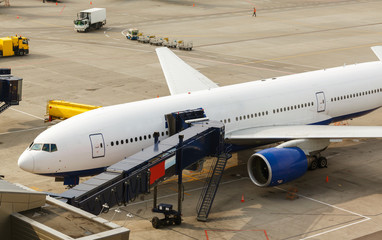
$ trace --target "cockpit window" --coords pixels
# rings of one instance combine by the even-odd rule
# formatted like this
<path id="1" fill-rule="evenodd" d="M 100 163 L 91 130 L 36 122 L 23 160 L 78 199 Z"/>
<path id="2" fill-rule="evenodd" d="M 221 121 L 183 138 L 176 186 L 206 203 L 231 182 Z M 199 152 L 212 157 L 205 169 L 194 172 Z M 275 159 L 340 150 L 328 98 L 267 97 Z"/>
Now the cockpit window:
<path id="1" fill-rule="evenodd" d="M 33 141 L 29 146 L 30 149 L 34 143 Z"/>
<path id="2" fill-rule="evenodd" d="M 51 152 L 57 151 L 57 147 L 56 144 L 51 144 Z"/>
<path id="3" fill-rule="evenodd" d="M 30 146 L 30 150 L 41 151 L 41 150 L 47 152 L 54 152 L 58 150 L 56 144 L 46 144 L 36 143 L 32 143 Z"/>
<path id="4" fill-rule="evenodd" d="M 42 149 L 42 145 L 44 144 L 35 143 L 37 144 L 33 144 L 33 147 L 32 145 L 31 150 L 41 151 L 40 150 Z"/>
<path id="5" fill-rule="evenodd" d="M 44 151 L 49 152 L 50 150 L 49 144 L 43 144 L 42 151 Z"/>

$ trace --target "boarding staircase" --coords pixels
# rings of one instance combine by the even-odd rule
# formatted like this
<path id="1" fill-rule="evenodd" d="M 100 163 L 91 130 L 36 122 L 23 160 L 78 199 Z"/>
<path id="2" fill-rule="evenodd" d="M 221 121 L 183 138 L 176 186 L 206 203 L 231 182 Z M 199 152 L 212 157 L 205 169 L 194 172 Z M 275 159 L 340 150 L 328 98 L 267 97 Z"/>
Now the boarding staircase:
<path id="1" fill-rule="evenodd" d="M 3 103 L 0 107 L 0 113 L 1 113 L 7 109 L 12 105 L 8 103 Z"/>
<path id="2" fill-rule="evenodd" d="M 217 157 L 212 163 L 209 175 L 208 175 L 206 183 L 203 189 L 197 205 L 197 220 L 205 222 L 207 219 L 213 203 L 214 199 L 222 177 L 228 159 L 232 158 L 231 152 L 231 145 L 225 147 L 224 151 L 217 151 L 220 153 Z M 219 146 L 225 146 L 223 144 Z"/>

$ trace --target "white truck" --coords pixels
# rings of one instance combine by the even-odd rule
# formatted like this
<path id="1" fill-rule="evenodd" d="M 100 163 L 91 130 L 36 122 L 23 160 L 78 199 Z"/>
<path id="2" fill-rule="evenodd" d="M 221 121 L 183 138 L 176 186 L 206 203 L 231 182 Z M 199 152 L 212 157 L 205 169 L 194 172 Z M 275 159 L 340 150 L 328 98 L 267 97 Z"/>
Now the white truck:
<path id="1" fill-rule="evenodd" d="M 94 8 L 86 10 L 77 13 L 77 18 L 74 22 L 74 29 L 78 32 L 86 32 L 91 29 L 98 29 L 102 27 L 102 26 L 106 24 L 106 9 L 104 8 Z"/>

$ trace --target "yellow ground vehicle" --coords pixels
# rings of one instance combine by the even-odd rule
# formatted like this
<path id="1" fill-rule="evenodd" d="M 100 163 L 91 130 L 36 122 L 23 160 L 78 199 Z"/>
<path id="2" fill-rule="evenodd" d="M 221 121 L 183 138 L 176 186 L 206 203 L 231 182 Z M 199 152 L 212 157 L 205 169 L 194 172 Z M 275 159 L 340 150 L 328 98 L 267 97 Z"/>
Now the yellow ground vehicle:
<path id="1" fill-rule="evenodd" d="M 100 106 L 95 106 L 89 105 L 70 102 L 59 100 L 49 100 L 46 109 L 46 114 L 48 118 L 44 120 L 47 121 L 51 121 L 57 119 L 64 120 L 71 117 L 84 112 L 98 108 L 102 107 Z"/>
<path id="2" fill-rule="evenodd" d="M 18 55 L 22 56 L 23 55 L 29 54 L 29 45 L 28 43 L 29 39 L 25 37 L 17 36 L 18 35 L 15 36 L 0 38 L 0 57 L 5 56 L 9 56 Z"/>

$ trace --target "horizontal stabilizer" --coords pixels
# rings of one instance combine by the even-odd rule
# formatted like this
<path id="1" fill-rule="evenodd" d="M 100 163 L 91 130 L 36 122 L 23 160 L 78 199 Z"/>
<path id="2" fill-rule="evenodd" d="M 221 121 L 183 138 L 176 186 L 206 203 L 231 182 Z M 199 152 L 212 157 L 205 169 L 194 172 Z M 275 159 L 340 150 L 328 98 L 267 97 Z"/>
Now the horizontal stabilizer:
<path id="1" fill-rule="evenodd" d="M 381 62 L 382 60 L 382 46 L 373 46 L 375 47 L 371 47 L 371 48 L 375 54 L 379 59 Z"/>
<path id="2" fill-rule="evenodd" d="M 205 76 L 187 64 L 166 47 L 158 48 L 157 47 L 156 51 L 170 91 L 171 95 L 203 90 L 219 87 L 217 85 Z"/>
<path id="3" fill-rule="evenodd" d="M 278 126 L 266 127 L 250 128 L 236 131 L 226 134 L 226 138 L 234 140 L 257 139 L 341 139 L 348 138 L 352 139 L 363 138 L 382 138 L 382 126 L 343 126 L 321 125 L 291 125 L 289 126 Z"/>

